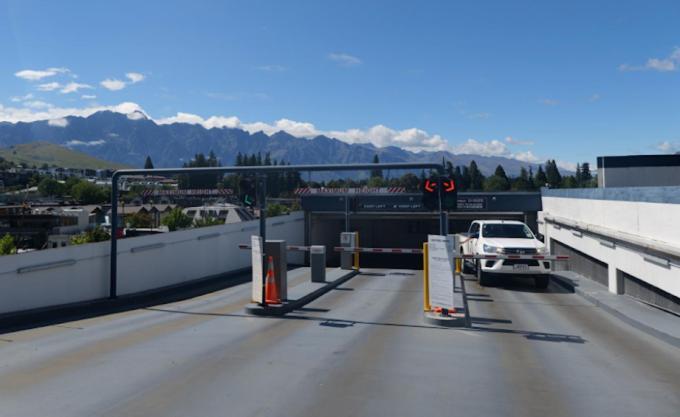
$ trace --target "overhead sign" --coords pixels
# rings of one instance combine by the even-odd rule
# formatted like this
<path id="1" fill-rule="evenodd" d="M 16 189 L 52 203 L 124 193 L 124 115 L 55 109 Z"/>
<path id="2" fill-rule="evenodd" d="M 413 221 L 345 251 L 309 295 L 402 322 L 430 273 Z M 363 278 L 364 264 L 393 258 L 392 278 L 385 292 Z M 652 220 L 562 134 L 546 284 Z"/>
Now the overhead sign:
<path id="1" fill-rule="evenodd" d="M 407 189 L 404 187 L 350 187 L 352 188 L 345 187 L 331 188 L 325 187 L 323 188 L 299 188 L 294 191 L 296 195 L 326 194 L 387 194 L 404 193 Z"/>
<path id="2" fill-rule="evenodd" d="M 263 241 L 261 236 L 253 236 L 251 238 L 251 253 L 252 275 L 252 301 L 258 303 L 263 303 L 263 287 L 264 283 L 263 276 Z"/>
<path id="3" fill-rule="evenodd" d="M 487 210 L 487 197 L 472 197 L 462 196 L 458 198 L 457 205 L 459 210 Z"/>
<path id="4" fill-rule="evenodd" d="M 233 195 L 233 189 L 223 189 L 146 189 L 142 192 L 142 196 L 146 197 L 159 196 L 218 196 Z"/>
<path id="5" fill-rule="evenodd" d="M 430 305 L 433 307 L 439 307 L 447 309 L 454 309 L 453 252 L 453 236 L 428 235 L 428 282 L 430 298 Z"/>

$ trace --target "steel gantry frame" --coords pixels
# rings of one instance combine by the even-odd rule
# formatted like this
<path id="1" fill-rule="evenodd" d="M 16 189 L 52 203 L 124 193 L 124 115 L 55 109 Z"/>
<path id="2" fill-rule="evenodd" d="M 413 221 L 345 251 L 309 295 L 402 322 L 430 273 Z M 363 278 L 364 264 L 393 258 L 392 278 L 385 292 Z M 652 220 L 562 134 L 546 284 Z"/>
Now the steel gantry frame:
<path id="1" fill-rule="evenodd" d="M 440 175 L 444 175 L 445 169 L 442 164 L 432 163 L 365 163 L 363 164 L 294 165 L 231 167 L 170 168 L 117 170 L 112 177 L 111 208 L 110 273 L 110 281 L 109 298 L 117 298 L 117 241 L 118 219 L 118 207 L 119 191 L 118 182 L 121 177 L 132 175 L 156 175 L 165 176 L 185 174 L 227 174 L 232 173 L 253 174 L 257 177 L 256 190 L 260 212 L 259 234 L 266 242 L 266 173 L 293 172 L 352 171 L 381 169 L 390 170 L 405 170 L 424 169 L 435 170 Z M 440 234 L 445 235 L 447 231 L 447 213 L 441 209 L 441 200 L 439 209 L 440 221 Z"/>

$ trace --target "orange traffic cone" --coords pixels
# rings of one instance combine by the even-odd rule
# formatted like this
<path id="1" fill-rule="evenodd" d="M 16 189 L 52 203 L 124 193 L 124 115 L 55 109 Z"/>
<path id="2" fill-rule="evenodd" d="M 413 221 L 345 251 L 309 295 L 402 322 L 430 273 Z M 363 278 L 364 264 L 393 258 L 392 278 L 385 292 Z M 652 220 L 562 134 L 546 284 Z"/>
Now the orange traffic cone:
<path id="1" fill-rule="evenodd" d="M 268 304 L 281 304 L 281 301 L 278 288 L 276 284 L 274 266 L 273 257 L 269 255 L 268 260 L 268 268 L 265 283 L 265 302 Z"/>

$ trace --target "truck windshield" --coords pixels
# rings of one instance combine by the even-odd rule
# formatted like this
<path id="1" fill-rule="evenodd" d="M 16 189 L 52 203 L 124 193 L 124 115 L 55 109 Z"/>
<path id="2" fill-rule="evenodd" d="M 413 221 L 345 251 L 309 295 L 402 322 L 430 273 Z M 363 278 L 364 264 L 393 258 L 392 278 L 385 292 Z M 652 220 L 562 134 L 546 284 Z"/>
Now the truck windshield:
<path id="1" fill-rule="evenodd" d="M 533 239 L 533 234 L 527 226 L 522 224 L 484 224 L 482 230 L 482 236 L 490 238 L 510 238 Z"/>

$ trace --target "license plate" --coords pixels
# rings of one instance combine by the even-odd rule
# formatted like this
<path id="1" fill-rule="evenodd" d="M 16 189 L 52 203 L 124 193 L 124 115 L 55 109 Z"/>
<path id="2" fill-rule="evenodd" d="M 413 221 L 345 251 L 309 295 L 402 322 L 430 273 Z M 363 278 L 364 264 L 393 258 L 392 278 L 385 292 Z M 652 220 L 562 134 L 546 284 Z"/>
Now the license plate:
<path id="1" fill-rule="evenodd" d="M 517 264 L 513 265 L 513 270 L 518 271 L 525 271 L 529 270 L 529 266 L 526 264 Z"/>

